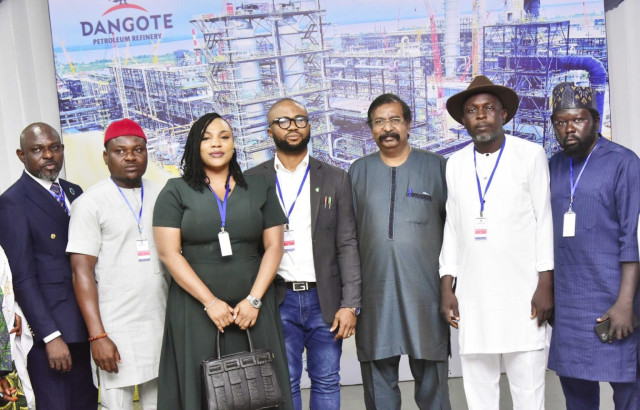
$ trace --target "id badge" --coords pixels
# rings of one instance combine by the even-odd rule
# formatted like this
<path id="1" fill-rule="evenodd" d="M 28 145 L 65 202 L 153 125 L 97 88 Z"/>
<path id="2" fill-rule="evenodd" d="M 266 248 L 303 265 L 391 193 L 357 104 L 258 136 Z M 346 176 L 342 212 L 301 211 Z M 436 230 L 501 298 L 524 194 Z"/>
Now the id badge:
<path id="1" fill-rule="evenodd" d="M 223 256 L 231 256 L 232 254 L 232 250 L 231 246 L 229 233 L 226 231 L 222 231 L 218 233 L 218 237 L 220 246 L 221 254 Z"/>
<path id="2" fill-rule="evenodd" d="M 487 238 L 488 231 L 487 226 L 487 218 L 481 217 L 475 219 L 474 236 L 475 240 L 486 240 Z"/>
<path id="3" fill-rule="evenodd" d="M 136 240 L 136 244 L 138 261 L 141 262 L 150 261 L 151 259 L 149 244 L 148 240 Z"/>
<path id="4" fill-rule="evenodd" d="M 575 237 L 576 215 L 573 211 L 569 210 L 564 214 L 563 223 L 563 237 Z"/>
<path id="5" fill-rule="evenodd" d="M 294 251 L 295 249 L 295 244 L 294 231 L 292 230 L 285 230 L 284 233 L 284 250 L 285 252 Z"/>

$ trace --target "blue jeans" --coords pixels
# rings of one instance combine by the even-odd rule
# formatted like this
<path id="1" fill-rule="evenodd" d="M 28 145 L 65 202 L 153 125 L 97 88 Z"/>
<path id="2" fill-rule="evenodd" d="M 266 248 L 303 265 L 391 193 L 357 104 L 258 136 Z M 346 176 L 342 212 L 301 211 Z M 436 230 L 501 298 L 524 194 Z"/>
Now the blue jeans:
<path id="1" fill-rule="evenodd" d="M 340 410 L 340 359 L 342 351 L 342 340 L 334 341 L 334 337 L 337 331 L 329 332 L 331 325 L 323 320 L 316 288 L 305 291 L 297 292 L 287 289 L 285 300 L 280 306 L 280 313 L 282 321 L 289 369 L 291 390 L 295 409 L 302 410 L 302 403 L 300 389 L 300 380 L 303 366 L 302 356 L 305 346 L 307 350 L 307 370 L 311 383 L 310 410 Z"/>

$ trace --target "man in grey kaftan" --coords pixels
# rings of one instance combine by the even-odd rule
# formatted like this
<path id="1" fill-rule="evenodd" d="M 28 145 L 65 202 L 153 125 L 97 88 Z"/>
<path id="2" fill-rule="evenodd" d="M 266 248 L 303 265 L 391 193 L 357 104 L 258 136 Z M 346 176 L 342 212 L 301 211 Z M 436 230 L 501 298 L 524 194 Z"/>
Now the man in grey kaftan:
<path id="1" fill-rule="evenodd" d="M 397 389 L 398 365 L 401 355 L 408 355 L 412 373 L 416 381 L 415 394 L 416 402 L 421 409 L 450 409 L 447 384 L 448 370 L 448 327 L 439 314 L 439 287 L 438 258 L 442 243 L 446 199 L 445 158 L 426 151 L 410 148 L 408 142 L 411 114 L 408 106 L 394 94 L 385 94 L 374 100 L 369 109 L 368 122 L 380 151 L 357 160 L 349 170 L 354 198 L 362 273 L 362 308 L 356 331 L 357 354 L 360 361 L 367 409 L 400 409 L 400 395 Z"/>

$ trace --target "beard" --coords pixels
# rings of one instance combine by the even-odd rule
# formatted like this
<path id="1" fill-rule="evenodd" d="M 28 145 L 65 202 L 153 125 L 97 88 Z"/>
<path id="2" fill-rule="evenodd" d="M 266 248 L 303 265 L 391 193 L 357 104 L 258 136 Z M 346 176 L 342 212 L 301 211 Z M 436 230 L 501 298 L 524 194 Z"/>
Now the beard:
<path id="1" fill-rule="evenodd" d="M 37 173 L 36 177 L 40 179 L 45 180 L 52 182 L 56 182 L 55 181 L 58 177 L 60 172 L 60 168 L 52 171 L 47 171 L 43 169 L 42 169 Z"/>
<path id="2" fill-rule="evenodd" d="M 295 145 L 291 145 L 286 139 L 286 135 L 284 139 L 273 138 L 275 146 L 279 149 L 291 153 L 298 153 L 304 151 L 307 147 L 310 141 L 310 134 L 301 140 L 299 144 Z"/>
<path id="3" fill-rule="evenodd" d="M 136 188 L 141 186 L 142 184 L 142 175 L 139 175 L 141 176 L 130 178 L 132 177 L 115 177 L 111 176 L 112 180 L 120 182 L 119 184 L 117 183 L 115 184 L 121 187 L 128 188 Z"/>
<path id="4" fill-rule="evenodd" d="M 495 140 L 503 134 L 503 130 L 496 130 L 483 132 L 477 134 L 473 134 L 468 131 L 469 134 L 474 142 L 475 143 L 479 143 L 484 144 L 489 143 Z"/>
<path id="5" fill-rule="evenodd" d="M 478 135 L 473 136 L 473 139 L 478 142 L 483 143 L 489 142 L 497 137 L 491 134 L 480 134 Z"/>
<path id="6" fill-rule="evenodd" d="M 576 157 L 580 157 L 588 155 L 589 149 L 594 143 L 598 138 L 598 128 L 595 123 L 589 134 L 582 140 L 578 140 L 578 143 L 572 146 L 565 146 L 565 142 L 568 137 L 565 137 L 560 145 L 563 149 L 563 151 L 566 155 Z"/>

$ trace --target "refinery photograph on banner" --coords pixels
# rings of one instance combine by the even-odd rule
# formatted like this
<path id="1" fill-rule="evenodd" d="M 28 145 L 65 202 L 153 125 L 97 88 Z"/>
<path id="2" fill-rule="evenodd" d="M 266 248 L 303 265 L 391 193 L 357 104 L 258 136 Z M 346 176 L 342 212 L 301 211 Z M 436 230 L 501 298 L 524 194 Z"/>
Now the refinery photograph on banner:
<path id="1" fill-rule="evenodd" d="M 267 132 L 266 111 L 279 98 L 289 97 L 306 104 L 310 116 L 313 156 L 347 170 L 353 160 L 378 150 L 366 123 L 368 105 L 381 93 L 395 93 L 408 103 L 413 113 L 410 145 L 447 156 L 472 141 L 462 126 L 448 116 L 445 106 L 446 98 L 467 88 L 474 75 L 482 74 L 515 90 L 521 99 L 518 115 L 504 127 L 507 133 L 542 144 L 549 156 L 558 150 L 550 120 L 550 94 L 555 84 L 566 80 L 596 88 L 598 110 L 603 113 L 601 127 L 603 135 L 610 138 L 606 37 L 603 0 L 406 0 L 395 2 L 372 0 L 253 1 L 153 0 L 49 0 L 60 119 L 66 151 L 67 177 L 87 187 L 109 174 L 101 156 L 104 129 L 113 121 L 125 117 L 141 123 L 148 138 L 149 166 L 147 177 L 160 182 L 178 175 L 185 141 L 191 124 L 206 112 L 218 112 L 232 124 L 239 162 L 245 170 L 274 156 L 275 148 Z"/>

